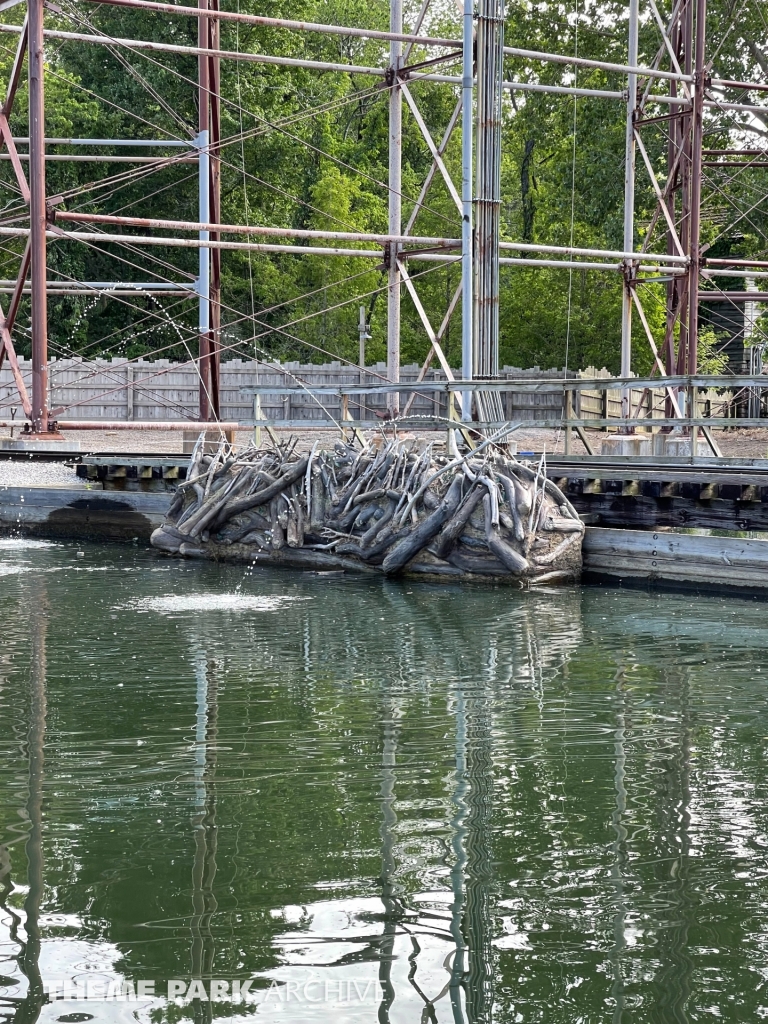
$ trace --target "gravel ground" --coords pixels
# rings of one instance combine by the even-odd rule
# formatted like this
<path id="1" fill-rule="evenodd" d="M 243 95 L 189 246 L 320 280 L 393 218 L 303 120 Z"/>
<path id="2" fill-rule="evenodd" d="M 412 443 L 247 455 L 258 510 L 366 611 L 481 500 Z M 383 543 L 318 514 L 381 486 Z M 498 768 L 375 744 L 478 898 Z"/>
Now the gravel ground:
<path id="1" fill-rule="evenodd" d="M 27 487 L 34 486 L 80 488 L 86 488 L 86 482 L 77 478 L 75 470 L 60 463 L 44 463 L 36 462 L 30 463 L 0 460 L 0 492 L 4 489 L 10 487 Z"/>
<path id="2" fill-rule="evenodd" d="M 65 435 L 66 440 L 79 442 L 81 453 L 93 452 L 182 453 L 182 434 L 177 431 L 129 431 L 72 431 Z M 87 488 L 86 482 L 77 478 L 75 470 L 60 463 L 5 461 L 0 458 L 0 488 L 30 486 Z M 768 428 L 736 430 L 719 430 L 714 433 L 724 455 L 733 458 L 768 458 Z M 521 429 L 513 433 L 519 452 L 540 452 L 545 449 L 549 454 L 563 453 L 563 432 L 549 429 Z M 293 436 L 298 440 L 297 451 L 308 451 L 318 438 L 323 444 L 331 445 L 338 435 L 333 431 L 276 431 L 281 439 Z M 252 440 L 252 430 L 246 429 L 237 432 L 236 439 L 239 446 L 244 446 Z M 598 431 L 587 431 L 594 450 L 599 452 L 601 440 L 605 435 Z M 573 436 L 573 454 L 585 454 L 585 450 L 579 439 Z M 442 441 L 443 435 L 432 432 L 418 435 Z M 262 440 L 268 441 L 265 432 Z"/>
<path id="3" fill-rule="evenodd" d="M 65 434 L 68 440 L 79 441 L 81 452 L 147 452 L 182 453 L 182 440 L 180 432 L 170 431 L 75 431 Z M 768 458 L 768 428 L 735 430 L 717 430 L 712 432 L 726 457 Z M 563 453 L 564 441 L 563 432 L 550 429 L 521 429 L 513 432 L 519 451 L 546 451 L 551 454 Z M 309 451 L 317 438 L 330 445 L 337 435 L 333 430 L 278 431 L 280 439 L 293 436 L 298 439 L 298 451 Z M 593 447 L 599 453 L 601 441 L 606 435 L 598 431 L 586 431 Z M 237 445 L 249 444 L 253 435 L 251 428 L 237 431 Z M 581 441 L 573 435 L 573 454 L 586 454 Z M 443 440 L 443 433 L 421 433 L 416 430 L 415 435 Z M 263 441 L 267 441 L 267 434 L 263 432 Z"/>

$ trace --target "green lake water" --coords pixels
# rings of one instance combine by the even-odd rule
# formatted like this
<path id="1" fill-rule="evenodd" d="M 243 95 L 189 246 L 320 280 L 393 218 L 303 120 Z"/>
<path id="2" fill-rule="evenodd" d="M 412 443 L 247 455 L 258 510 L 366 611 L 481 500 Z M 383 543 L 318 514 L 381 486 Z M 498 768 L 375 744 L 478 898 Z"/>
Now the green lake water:
<path id="1" fill-rule="evenodd" d="M 756 1022 L 768 1015 L 768 603 L 733 598 L 572 587 L 535 592 L 384 581 L 340 574 L 286 573 L 165 560 L 143 549 L 0 542 L 0 1019 L 19 1022 L 272 1020 L 340 1024 L 420 1022 Z M 245 1000 L 231 1000 L 231 984 L 252 983 Z"/>

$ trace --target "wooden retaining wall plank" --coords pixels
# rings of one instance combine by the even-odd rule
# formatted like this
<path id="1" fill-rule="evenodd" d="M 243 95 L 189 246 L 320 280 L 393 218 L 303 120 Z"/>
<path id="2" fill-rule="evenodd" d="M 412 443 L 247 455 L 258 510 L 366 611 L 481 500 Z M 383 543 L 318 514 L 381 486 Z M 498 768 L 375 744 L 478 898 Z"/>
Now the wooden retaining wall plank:
<path id="1" fill-rule="evenodd" d="M 656 531 L 637 531 L 587 526 L 583 548 L 585 572 L 621 578 L 664 580 L 733 587 L 768 588 L 768 541 L 743 538 L 707 536 Z"/>

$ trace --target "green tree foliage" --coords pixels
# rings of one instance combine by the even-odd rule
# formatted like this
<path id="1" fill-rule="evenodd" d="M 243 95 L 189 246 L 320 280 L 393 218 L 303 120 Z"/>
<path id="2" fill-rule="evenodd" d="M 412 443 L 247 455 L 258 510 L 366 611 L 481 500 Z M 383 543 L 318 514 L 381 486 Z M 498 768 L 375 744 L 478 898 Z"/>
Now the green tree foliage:
<path id="1" fill-rule="evenodd" d="M 388 89 L 382 79 L 264 64 L 222 61 L 222 221 L 283 227 L 374 232 L 387 229 Z M 625 106 L 617 100 L 514 91 L 505 93 L 503 117 L 502 237 L 519 242 L 621 249 Z M 358 307 L 365 304 L 371 319 L 370 360 L 386 358 L 386 276 L 383 265 L 369 259 L 224 251 L 222 258 L 224 344 L 229 355 L 323 360 L 335 356 L 356 360 Z M 193 140 L 198 127 L 196 57 L 52 40 L 46 45 L 47 136 Z M 501 277 L 501 361 L 517 365 L 618 367 L 621 279 L 618 274 L 504 266 Z M 136 355 L 161 349 L 164 356 L 181 357 L 195 348 L 196 303 L 192 297 L 156 300 L 139 294 L 134 298 L 72 296 L 51 301 L 51 347 L 54 354 Z M 177 160 L 160 170 L 134 165 L 49 162 L 47 192 L 71 210 L 197 220 L 196 166 Z M 506 33 L 508 44 L 623 63 L 626 59 L 627 5 L 621 0 L 573 5 L 509 0 Z M 766 246 L 766 171 L 706 168 L 703 235 L 713 255 L 756 253 Z M 198 253 L 193 249 L 57 243 L 50 246 L 51 276 L 79 280 L 173 280 L 194 283 Z M 386 42 L 222 22 L 221 48 L 380 67 L 389 63 Z M 714 73 L 740 80 L 760 79 L 768 67 L 768 27 L 755 3 L 737 13 L 730 0 L 710 0 L 708 21 Z M 195 20 L 118 8 L 67 3 L 46 18 L 50 28 L 197 45 Z M 386 29 L 389 16 L 388 0 L 272 0 L 269 15 Z M 623 91 L 626 83 L 620 74 L 524 59 L 507 59 L 507 79 Z M 409 266 L 428 316 L 437 328 L 459 281 L 459 266 L 411 260 Z M 403 211 L 407 222 L 431 163 L 431 154 L 406 106 L 403 145 Z M 761 144 L 765 121 L 736 111 L 707 114 L 707 148 Z M 414 225 L 419 235 L 459 235 L 456 205 L 438 174 Z M 413 80 L 409 87 L 435 140 L 441 138 L 457 101 L 457 87 Z M 429 345 L 419 314 L 404 290 L 402 330 L 403 360 L 422 360 Z M 641 160 L 637 160 L 637 248 L 643 242 L 656 199 Z M 663 183 L 667 150 L 665 121 L 642 128 L 648 153 Z M 435 2 L 424 27 L 434 34 L 458 36 L 455 5 Z M 643 288 L 651 328 L 660 339 L 664 322 L 664 285 Z M 21 203 L 8 162 L 0 165 L 5 217 L 18 215 Z M 652 18 L 642 19 L 641 62 L 652 62 L 661 40 Z M 652 358 L 640 323 L 635 323 L 635 370 L 648 371 Z M 21 85 L 11 121 L 15 135 L 27 135 L 26 89 Z M 6 238 L 1 249 L 4 278 L 15 277 L 20 244 Z M 443 156 L 456 181 L 460 176 L 460 134 L 456 131 Z M 8 78 L 16 39 L 10 32 L 0 39 L 0 74 Z M 444 338 L 450 361 L 460 360 L 459 319 Z M 227 8 L 264 14 L 256 0 L 237 0 Z M 664 250 L 664 231 L 657 225 L 649 249 Z M 55 154 L 98 152 L 92 148 L 58 145 Z M 29 310 L 22 307 L 19 323 L 22 351 Z M 6 24 L 20 23 L 22 7 L 3 14 Z M 449 58 L 439 71 L 459 75 L 458 60 Z M 414 46 L 410 64 L 435 56 Z M 140 149 L 140 155 L 174 154 L 174 150 Z M 116 147 L 97 151 L 123 157 L 130 151 Z M 405 14 L 412 22 L 420 5 L 413 0 Z M 723 99 L 743 98 L 732 89 Z"/>

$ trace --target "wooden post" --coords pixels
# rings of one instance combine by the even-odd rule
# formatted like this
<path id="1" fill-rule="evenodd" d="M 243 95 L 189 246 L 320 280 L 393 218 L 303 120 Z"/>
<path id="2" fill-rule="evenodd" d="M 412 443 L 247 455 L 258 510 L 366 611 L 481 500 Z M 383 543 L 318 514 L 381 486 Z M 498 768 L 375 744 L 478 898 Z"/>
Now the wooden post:
<path id="1" fill-rule="evenodd" d="M 258 422 L 262 418 L 261 401 L 261 396 L 258 394 L 254 394 L 254 442 L 257 448 L 260 448 L 262 439 L 261 426 Z"/>
<path id="2" fill-rule="evenodd" d="M 126 389 L 126 418 L 129 422 L 134 420 L 134 369 L 132 364 L 126 364 L 125 368 L 127 388 Z"/>
<path id="3" fill-rule="evenodd" d="M 564 454 L 569 455 L 572 450 L 572 427 L 570 422 L 573 417 L 573 392 L 566 387 L 564 390 L 564 414 L 565 424 L 564 447 Z"/>
<path id="4" fill-rule="evenodd" d="M 341 412 L 342 438 L 346 439 L 346 429 L 345 424 L 350 421 L 349 408 L 349 394 L 341 394 Z"/>
<path id="5" fill-rule="evenodd" d="M 691 384 L 688 389 L 688 415 L 691 420 L 698 416 L 698 389 Z M 694 458 L 697 454 L 697 450 L 699 430 L 698 426 L 691 423 L 690 429 L 691 445 L 691 457 Z"/>
<path id="6" fill-rule="evenodd" d="M 446 454 L 450 457 L 458 452 L 456 443 L 455 430 L 450 424 L 456 420 L 456 414 L 454 400 L 455 392 L 448 392 L 448 407 L 447 409 L 449 424 L 447 431 L 446 444 Z"/>

